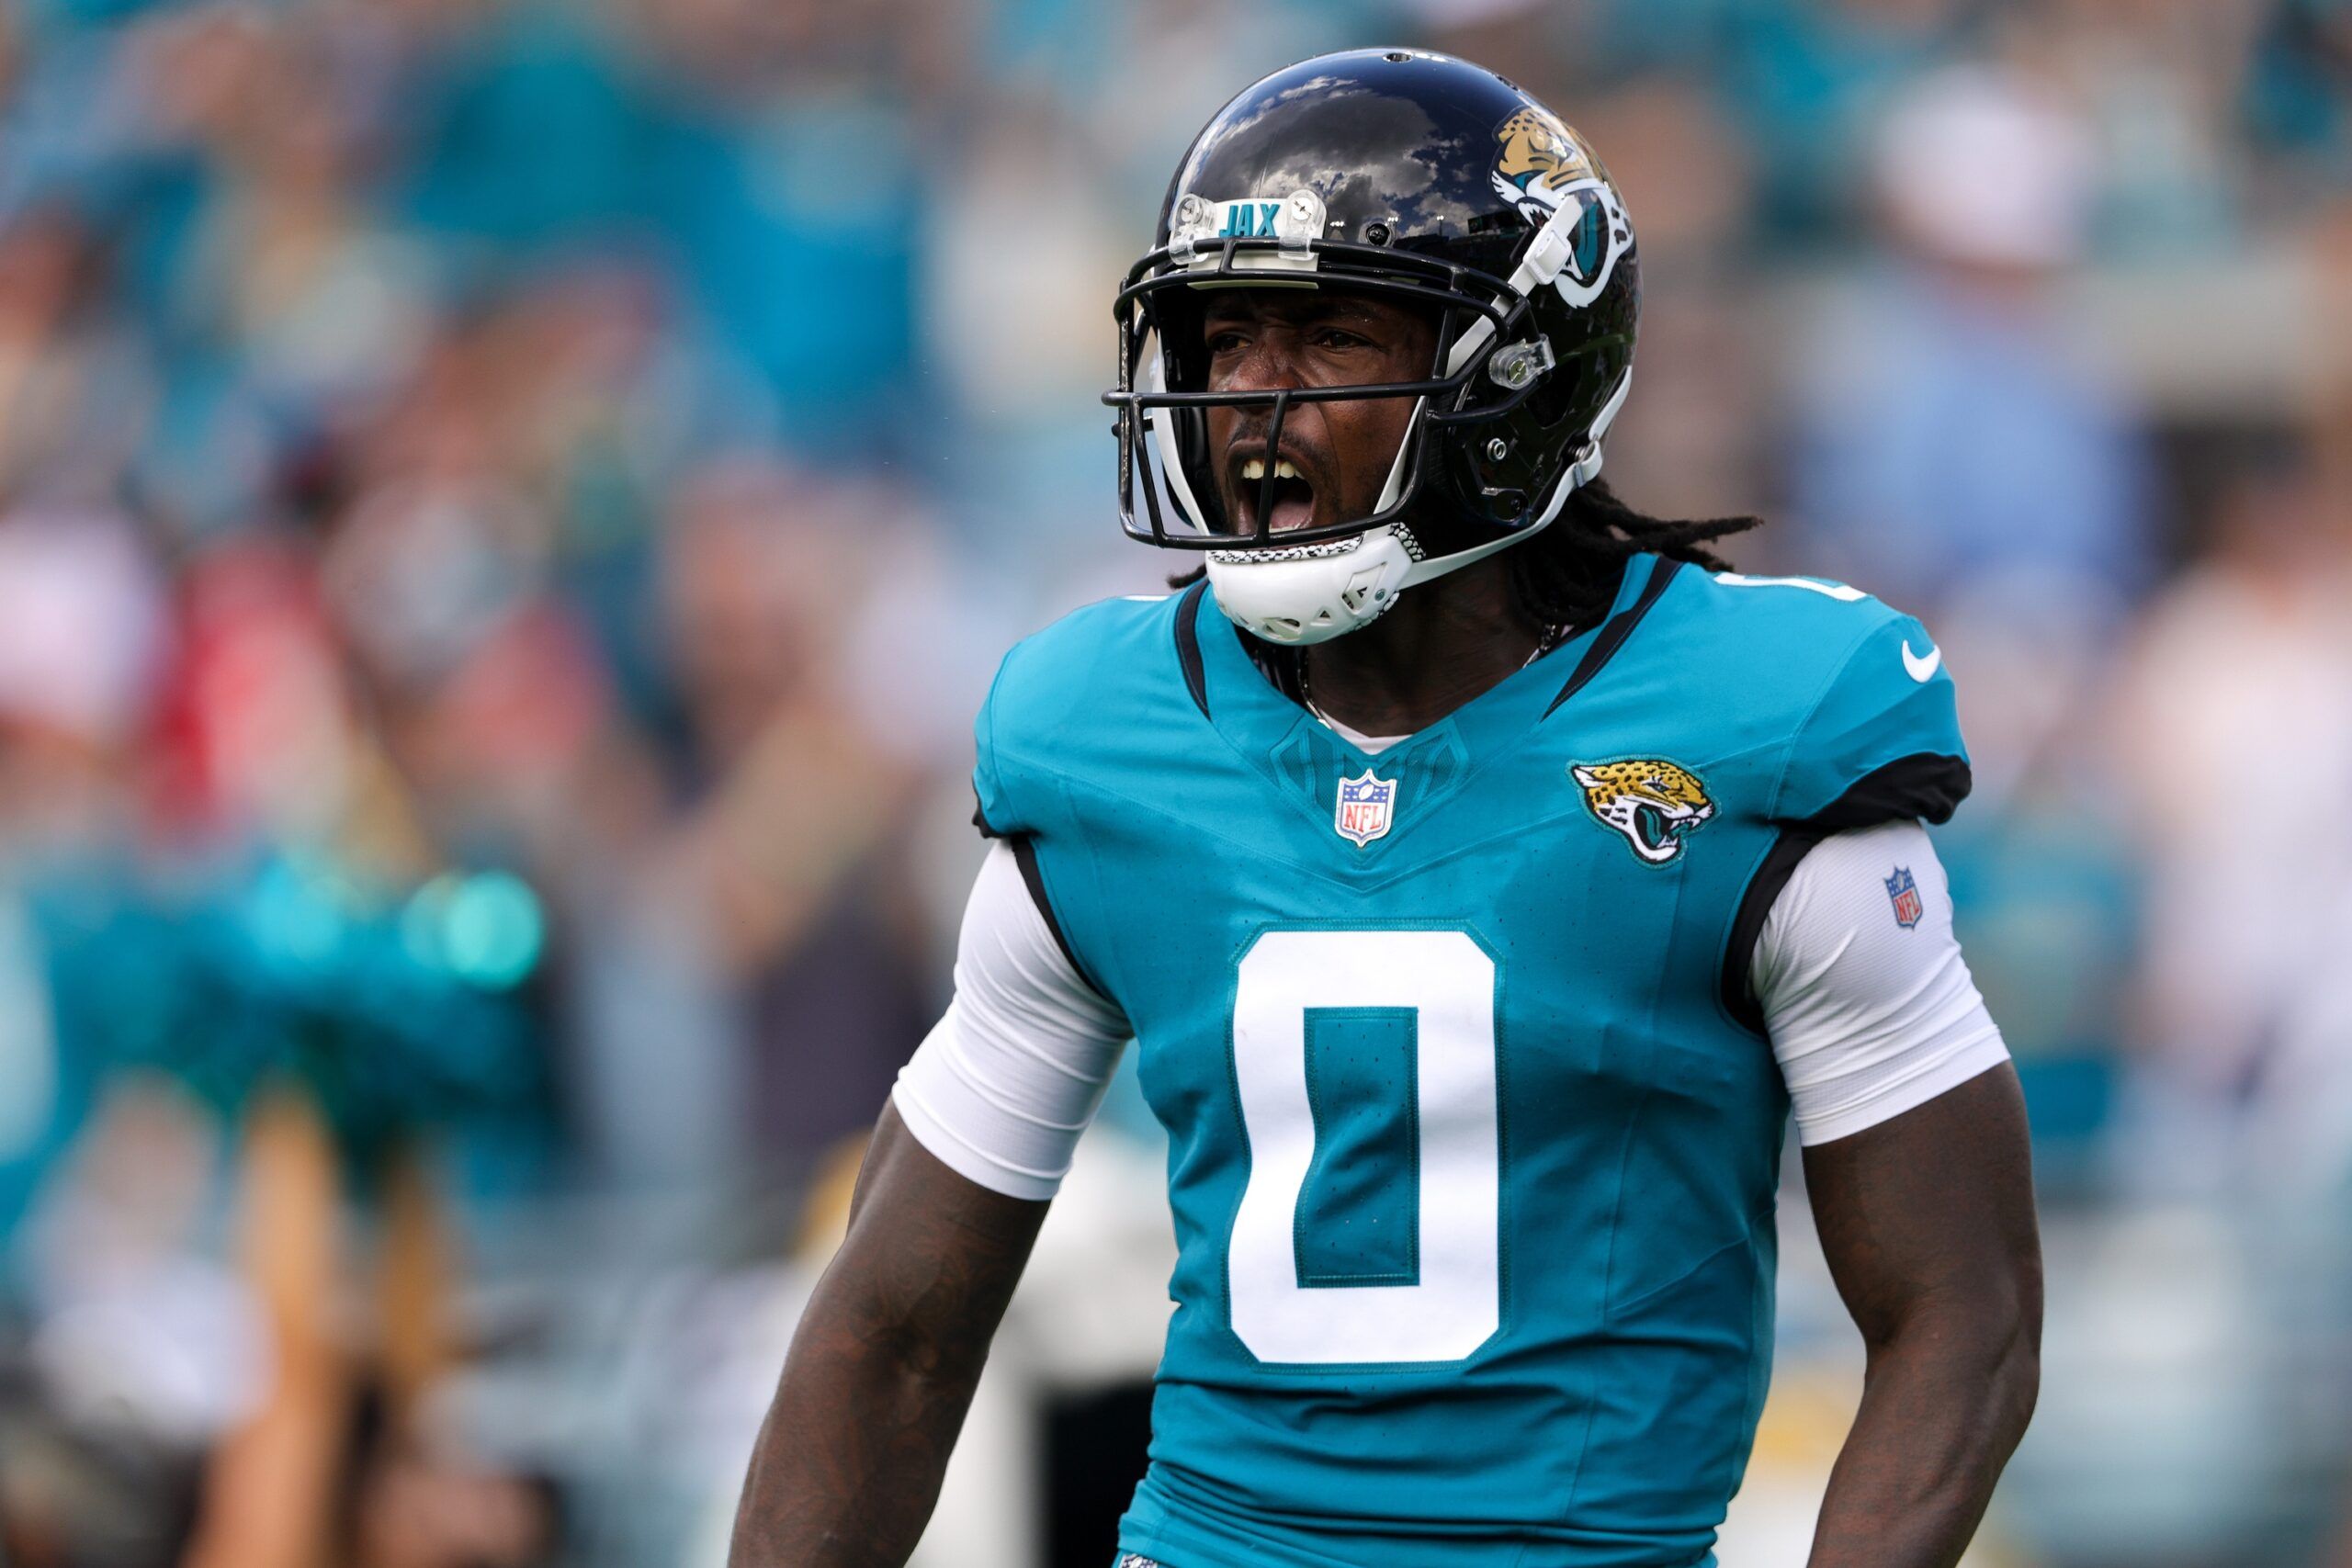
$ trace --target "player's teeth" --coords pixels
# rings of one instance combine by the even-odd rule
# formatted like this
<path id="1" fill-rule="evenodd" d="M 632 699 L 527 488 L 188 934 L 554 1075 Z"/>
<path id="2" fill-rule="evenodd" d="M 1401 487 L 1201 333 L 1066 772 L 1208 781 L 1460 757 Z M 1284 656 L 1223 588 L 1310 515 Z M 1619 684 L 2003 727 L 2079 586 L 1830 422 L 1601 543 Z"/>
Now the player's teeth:
<path id="1" fill-rule="evenodd" d="M 1265 465 L 1261 459 L 1249 459 L 1243 465 L 1242 475 L 1245 479 L 1255 481 L 1263 478 Z"/>
<path id="2" fill-rule="evenodd" d="M 1278 460 L 1276 467 L 1277 478 L 1296 479 L 1302 477 L 1293 464 L 1286 460 Z"/>

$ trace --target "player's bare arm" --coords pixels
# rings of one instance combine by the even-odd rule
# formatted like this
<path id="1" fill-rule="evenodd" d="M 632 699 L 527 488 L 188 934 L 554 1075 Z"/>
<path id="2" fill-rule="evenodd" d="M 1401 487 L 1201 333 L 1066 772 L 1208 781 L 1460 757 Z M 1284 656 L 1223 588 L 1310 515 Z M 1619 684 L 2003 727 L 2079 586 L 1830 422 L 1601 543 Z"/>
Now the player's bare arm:
<path id="1" fill-rule="evenodd" d="M 846 1239 L 819 1284 L 796 1333 L 777 1393 L 754 1450 L 730 1551 L 731 1568 L 896 1568 L 906 1562 L 929 1517 L 995 1332 L 1049 1204 L 1003 1195 L 975 1184 L 940 1162 L 909 1134 L 895 1110 L 885 1108 L 855 1188 Z"/>
<path id="2" fill-rule="evenodd" d="M 2032 1411 L 2038 1386 L 2042 1280 L 2023 1100 L 2013 1068 L 2003 1066 L 1886 1122 L 1805 1152 L 1806 1179 L 1826 1255 L 1868 1349 L 1864 1399 L 1829 1483 L 1810 1568 L 1948 1568 L 1960 1560 Z"/>

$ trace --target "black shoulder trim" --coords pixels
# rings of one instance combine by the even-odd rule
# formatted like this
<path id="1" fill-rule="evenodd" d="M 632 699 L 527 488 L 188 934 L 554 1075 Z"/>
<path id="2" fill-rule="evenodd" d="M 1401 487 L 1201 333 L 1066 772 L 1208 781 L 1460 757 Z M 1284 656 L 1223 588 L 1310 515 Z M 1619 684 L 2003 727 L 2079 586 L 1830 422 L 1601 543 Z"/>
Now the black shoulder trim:
<path id="1" fill-rule="evenodd" d="M 1545 718 L 1597 676 L 1665 592 L 1684 563 L 1665 558 L 1659 561 L 1634 603 L 1605 624 L 1544 714 Z"/>
<path id="2" fill-rule="evenodd" d="M 975 807 L 971 821 L 984 840 L 996 840 L 1006 836 L 994 828 L 986 818 L 984 807 L 980 803 L 976 787 L 975 792 Z"/>
<path id="3" fill-rule="evenodd" d="M 1805 820 L 1804 825 L 1830 832 L 1917 818 L 1938 825 L 1948 820 L 1971 790 L 1973 781 L 1970 764 L 1961 756 L 1917 752 L 1888 763 L 1860 779 L 1828 807 Z"/>
<path id="4" fill-rule="evenodd" d="M 1186 590 L 1176 604 L 1174 634 L 1177 652 L 1186 685 L 1192 698 L 1204 718 L 1210 715 L 1206 694 L 1204 669 L 1197 628 L 1197 604 L 1209 585 L 1204 580 Z"/>
<path id="5" fill-rule="evenodd" d="M 1035 856 L 1033 834 L 1022 833 L 1010 836 L 1009 841 L 1023 881 L 1035 904 L 1058 947 L 1075 973 L 1099 992 L 1101 988 L 1076 954 L 1048 898 Z"/>
<path id="6" fill-rule="evenodd" d="M 1736 911 L 1721 970 L 1721 1000 L 1729 1016 L 1759 1036 L 1766 1034 L 1766 1021 L 1749 984 L 1754 950 L 1771 908 L 1804 857 L 1827 835 L 1827 830 L 1796 824 L 1783 829 L 1748 884 Z"/>
<path id="7" fill-rule="evenodd" d="M 1833 833 L 1916 818 L 1939 824 L 1949 819 L 1972 786 L 1971 770 L 1964 758 L 1922 752 L 1899 759 L 1866 774 L 1824 810 L 1802 820 L 1786 823 L 1742 896 L 1721 967 L 1721 998 L 1730 1016 L 1761 1036 L 1766 1023 L 1749 987 L 1753 951 L 1771 907 L 1807 852 Z"/>

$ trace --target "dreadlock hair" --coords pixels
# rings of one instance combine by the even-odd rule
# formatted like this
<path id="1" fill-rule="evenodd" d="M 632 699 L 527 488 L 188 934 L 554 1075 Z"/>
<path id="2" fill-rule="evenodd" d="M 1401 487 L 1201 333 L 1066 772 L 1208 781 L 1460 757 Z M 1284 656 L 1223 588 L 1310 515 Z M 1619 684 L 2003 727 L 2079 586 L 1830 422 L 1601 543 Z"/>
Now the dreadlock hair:
<path id="1" fill-rule="evenodd" d="M 1634 554 L 1650 553 L 1712 570 L 1728 570 L 1728 565 L 1707 546 L 1713 541 L 1762 525 L 1759 518 L 1746 513 L 1680 522 L 1656 518 L 1624 504 L 1604 479 L 1597 478 L 1570 494 L 1559 517 L 1524 544 L 1503 553 L 1513 606 L 1535 627 L 1580 630 L 1600 621 L 1614 598 L 1625 562 Z"/>
<path id="2" fill-rule="evenodd" d="M 1600 622 L 1614 599 L 1625 562 L 1635 554 L 1649 553 L 1717 571 L 1729 566 L 1709 547 L 1710 542 L 1762 525 L 1760 518 L 1744 513 L 1681 522 L 1657 518 L 1626 506 L 1604 479 L 1597 478 L 1570 494 L 1559 517 L 1527 542 L 1503 553 L 1512 606 L 1533 627 L 1577 632 Z M 1181 590 L 1203 579 L 1204 567 L 1169 578 L 1170 588 Z"/>

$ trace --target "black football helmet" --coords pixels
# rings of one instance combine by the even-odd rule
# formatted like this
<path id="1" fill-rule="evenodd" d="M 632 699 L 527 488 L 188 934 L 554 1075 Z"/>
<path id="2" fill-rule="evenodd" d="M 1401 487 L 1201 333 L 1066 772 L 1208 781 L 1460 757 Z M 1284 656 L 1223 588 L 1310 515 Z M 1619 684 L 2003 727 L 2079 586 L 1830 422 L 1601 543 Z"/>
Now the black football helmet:
<path id="1" fill-rule="evenodd" d="M 1601 440 L 1629 389 L 1639 299 L 1634 238 L 1619 193 L 1589 147 L 1559 118 L 1506 79 L 1458 59 L 1420 51 L 1367 50 L 1309 58 L 1250 86 L 1209 120 L 1180 164 L 1163 203 L 1154 248 L 1129 271 L 1114 307 L 1121 336 L 1117 386 L 1103 400 L 1116 409 L 1122 522 L 1134 538 L 1205 551 L 1218 603 L 1240 626 L 1272 642 L 1305 645 L 1356 628 L 1385 612 L 1402 590 L 1530 536 L 1555 519 L 1568 495 L 1600 470 Z M 1206 290 L 1237 287 L 1346 288 L 1432 310 L 1440 322 L 1436 359 L 1422 380 L 1213 393 L 1201 328 Z M 1414 399 L 1408 430 L 1371 515 L 1272 533 L 1274 467 L 1268 465 L 1251 528 L 1228 524 L 1214 479 L 1205 411 L 1216 406 L 1269 409 L 1269 452 L 1292 405 L 1373 398 Z"/>

